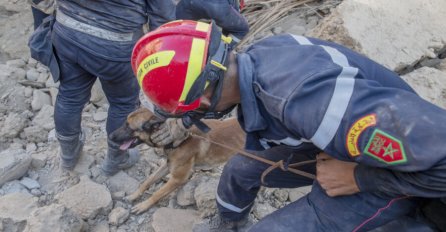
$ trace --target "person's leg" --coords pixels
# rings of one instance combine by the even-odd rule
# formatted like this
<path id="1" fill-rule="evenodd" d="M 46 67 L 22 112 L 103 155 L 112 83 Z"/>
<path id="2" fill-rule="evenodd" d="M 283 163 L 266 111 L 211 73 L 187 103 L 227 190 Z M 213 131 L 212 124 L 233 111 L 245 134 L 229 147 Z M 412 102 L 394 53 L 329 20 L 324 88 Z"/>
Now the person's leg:
<path id="1" fill-rule="evenodd" d="M 78 48 L 55 34 L 53 41 L 54 46 L 59 59 L 60 77 L 60 84 L 54 111 L 54 116 L 56 135 L 59 141 L 61 148 L 61 166 L 66 169 L 72 169 L 76 164 L 83 147 L 85 136 L 81 131 L 81 114 L 85 104 L 89 101 L 91 88 L 96 78 L 77 64 Z"/>
<path id="2" fill-rule="evenodd" d="M 250 231 L 262 232 L 263 231 L 306 231 L 310 232 L 317 231 L 368 231 L 386 224 L 394 220 L 402 218 L 405 215 L 415 210 L 417 205 L 418 199 L 403 196 L 399 197 L 387 197 L 381 196 L 371 193 L 361 193 L 349 196 L 335 197 L 329 197 L 316 181 L 311 192 L 304 197 L 278 210 L 262 219 L 257 224 L 250 228 Z M 429 226 L 424 227 L 429 231 Z"/>
<path id="3" fill-rule="evenodd" d="M 130 62 L 115 62 L 92 56 L 82 59 L 81 65 L 86 69 L 98 76 L 101 82 L 102 88 L 110 105 L 108 111 L 108 115 L 106 129 L 108 135 L 125 123 L 128 114 L 135 110 L 139 100 L 139 86 L 131 68 Z M 131 149 L 127 151 L 120 150 L 120 145 L 109 139 L 108 140 L 108 148 L 107 155 L 102 166 L 102 169 L 106 175 L 110 176 L 116 174 L 119 170 L 128 168 L 134 165 L 139 160 L 139 154 L 137 149 Z"/>
<path id="4" fill-rule="evenodd" d="M 220 215 L 224 218 L 230 220 L 240 220 L 246 217 L 250 210 L 259 190 L 262 185 L 261 180 L 261 176 L 266 169 L 270 167 L 269 165 L 242 155 L 236 155 L 230 159 L 225 166 L 221 177 L 219 183 L 217 191 L 217 203 Z M 281 188 L 290 188 L 311 185 L 314 181 L 306 177 L 300 176 L 290 172 L 287 172 L 277 169 L 268 174 L 265 178 L 265 182 L 263 186 Z M 291 164 L 293 163 L 315 159 L 316 151 L 309 151 L 305 154 L 297 153 L 291 149 L 284 146 L 278 146 L 255 154 L 272 161 L 284 160 Z M 315 163 L 297 168 L 303 171 L 314 174 L 315 172 Z"/>

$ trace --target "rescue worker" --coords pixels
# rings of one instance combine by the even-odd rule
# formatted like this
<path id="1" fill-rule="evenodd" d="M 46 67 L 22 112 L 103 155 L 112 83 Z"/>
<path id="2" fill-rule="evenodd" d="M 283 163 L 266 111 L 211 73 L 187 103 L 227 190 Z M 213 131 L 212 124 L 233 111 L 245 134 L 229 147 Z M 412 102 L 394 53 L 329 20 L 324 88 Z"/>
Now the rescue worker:
<path id="1" fill-rule="evenodd" d="M 61 146 L 61 167 L 69 170 L 75 167 L 83 147 L 85 139 L 85 134 L 81 129 L 81 114 L 85 105 L 90 99 L 92 87 L 98 77 L 109 104 L 106 126 L 107 135 L 112 132 L 125 122 L 126 116 L 136 108 L 138 101 L 139 89 L 138 84 L 133 74 L 130 63 L 131 50 L 136 42 L 143 34 L 143 26 L 149 21 L 149 30 L 155 29 L 160 25 L 174 19 L 175 5 L 171 0 L 146 0 L 126 1 L 114 0 L 110 1 L 80 0 L 59 0 L 55 3 L 57 8 L 56 21 L 52 29 L 52 42 L 58 59 L 60 71 L 60 78 L 54 77 L 55 81 L 60 80 L 60 85 L 55 106 L 55 112 L 54 116 L 56 131 L 56 136 Z M 128 168 L 135 164 L 140 157 L 137 148 L 126 151 L 120 150 L 119 145 L 109 139 L 107 155 L 102 165 L 103 172 L 107 175 L 113 175 L 122 169 Z"/>
<path id="2" fill-rule="evenodd" d="M 234 36 L 238 42 L 249 32 L 249 26 L 247 21 L 245 18 L 240 12 L 244 5 L 244 1 L 232 0 L 182 0 L 177 4 L 176 11 L 176 18 L 179 19 L 198 20 L 203 19 L 211 19 L 215 21 L 218 26 L 224 29 L 223 32 L 226 35 L 230 34 Z"/>
<path id="3" fill-rule="evenodd" d="M 43 19 L 47 17 L 53 13 L 54 9 L 54 4 L 55 4 L 54 0 L 29 0 L 27 1 L 31 4 L 31 8 L 33 17 L 34 26 L 34 30 L 42 23 Z"/>
<path id="4" fill-rule="evenodd" d="M 138 41 L 132 55 L 132 65 L 144 94 L 158 107 L 171 116 L 193 119 L 196 125 L 203 126 L 196 121 L 202 117 L 219 117 L 234 106 L 238 106 L 238 119 L 247 136 L 246 150 L 273 161 L 284 160 L 287 164 L 316 159 L 318 164 L 304 166 L 300 169 L 317 175 L 317 181 L 278 169 L 273 170 L 265 178 L 264 187 L 288 188 L 312 185 L 312 190 L 308 195 L 270 214 L 251 227 L 250 231 L 366 231 L 403 219 L 398 231 L 432 231 L 429 225 L 411 217 L 421 198 L 446 197 L 446 148 L 443 143 L 446 136 L 446 111 L 422 99 L 398 75 L 373 61 L 340 45 L 312 38 L 287 34 L 272 36 L 255 43 L 242 53 L 227 53 L 227 40 L 215 26 L 192 21 L 167 23 Z M 219 183 L 216 197 L 219 213 L 205 225 L 211 231 L 236 231 L 243 227 L 261 185 L 261 174 L 271 166 L 239 154 L 232 157 L 225 166 Z M 152 141 L 161 146 L 183 138 L 185 129 L 180 118 L 167 119 L 163 128 L 152 136 Z M 147 65 L 151 59 L 155 59 L 157 64 Z"/>

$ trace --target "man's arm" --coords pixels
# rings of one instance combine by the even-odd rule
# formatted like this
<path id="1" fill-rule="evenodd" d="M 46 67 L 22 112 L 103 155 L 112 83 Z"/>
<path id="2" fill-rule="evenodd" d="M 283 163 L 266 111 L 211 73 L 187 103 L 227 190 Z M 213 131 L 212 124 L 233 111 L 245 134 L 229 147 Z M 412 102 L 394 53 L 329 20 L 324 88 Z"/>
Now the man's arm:
<path id="1" fill-rule="evenodd" d="M 161 25 L 170 21 L 176 20 L 175 19 L 175 5 L 173 1 L 174 0 L 147 0 L 148 8 L 149 26 L 149 30 L 152 31 L 159 27 Z"/>

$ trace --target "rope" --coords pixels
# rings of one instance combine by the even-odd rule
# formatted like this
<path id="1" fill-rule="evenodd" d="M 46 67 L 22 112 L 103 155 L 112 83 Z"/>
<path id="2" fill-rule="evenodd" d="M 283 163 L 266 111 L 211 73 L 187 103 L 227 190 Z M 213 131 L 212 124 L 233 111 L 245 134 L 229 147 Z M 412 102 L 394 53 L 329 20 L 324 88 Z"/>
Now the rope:
<path id="1" fill-rule="evenodd" d="M 245 156 L 264 163 L 272 165 L 262 173 L 261 180 L 262 184 L 265 184 L 264 180 L 267 174 L 268 174 L 275 169 L 279 168 L 283 171 L 288 171 L 293 173 L 299 175 L 312 179 L 317 178 L 313 174 L 293 168 L 308 164 L 315 163 L 317 160 L 309 160 L 291 164 L 287 166 L 284 164 L 283 160 L 276 162 L 257 156 L 240 149 L 234 148 L 224 144 L 211 140 L 208 138 L 192 133 L 190 133 L 191 136 L 205 141 L 222 147 L 233 151 Z"/>

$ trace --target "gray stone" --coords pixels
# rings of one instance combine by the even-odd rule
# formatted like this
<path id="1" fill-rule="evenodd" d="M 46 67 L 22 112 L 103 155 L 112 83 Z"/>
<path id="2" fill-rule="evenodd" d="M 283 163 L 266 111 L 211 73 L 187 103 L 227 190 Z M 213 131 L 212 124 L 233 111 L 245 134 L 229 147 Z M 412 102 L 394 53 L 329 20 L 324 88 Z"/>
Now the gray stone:
<path id="1" fill-rule="evenodd" d="M 289 193 L 287 189 L 276 189 L 273 194 L 274 194 L 274 195 L 280 202 L 284 202 L 288 200 Z"/>
<path id="2" fill-rule="evenodd" d="M 110 193 L 105 186 L 96 183 L 92 181 L 86 176 L 82 176 L 79 183 L 64 191 L 56 196 L 56 199 L 62 204 L 71 209 L 75 212 L 80 215 L 82 219 L 92 219 L 99 213 L 106 213 L 111 209 L 112 205 L 112 201 Z"/>
<path id="3" fill-rule="evenodd" d="M 76 213 L 69 209 L 61 205 L 57 204 L 53 204 L 51 205 L 42 207 L 35 210 L 31 213 L 31 215 L 27 221 L 25 232 L 45 232 L 49 231 L 56 232 L 78 232 L 85 231 L 88 226 Z"/>
<path id="4" fill-rule="evenodd" d="M 108 217 L 109 219 L 109 223 L 112 225 L 116 226 L 120 225 L 126 221 L 129 217 L 130 213 L 129 214 L 129 210 L 126 209 L 121 207 L 117 207 L 112 210 Z"/>
<path id="5" fill-rule="evenodd" d="M 42 195 L 42 191 L 41 193 L 40 189 L 32 189 L 30 192 L 32 195 L 38 197 Z"/>
<path id="6" fill-rule="evenodd" d="M 30 156 L 24 150 L 20 149 L 15 150 L 10 149 L 0 152 L 0 160 L 3 162 L 0 162 L 0 186 L 9 181 L 18 179 L 25 175 L 30 165 L 32 160 Z"/>
<path id="7" fill-rule="evenodd" d="M 24 135 L 28 142 L 38 143 L 41 142 L 46 142 L 47 140 L 48 135 L 48 131 L 44 129 L 40 126 L 32 126 L 24 129 Z"/>
<path id="8" fill-rule="evenodd" d="M 442 18 L 446 13 L 446 1 L 442 0 L 427 0 L 423 1 L 415 0 L 406 0 L 403 5 L 398 1 L 376 0 L 370 0 L 366 1 L 360 0 L 344 0 L 331 15 L 323 19 L 321 23 L 309 34 L 311 36 L 333 41 L 343 44 L 360 52 L 382 64 L 392 70 L 399 70 L 414 64 L 421 58 L 435 56 L 432 50 L 438 50 L 446 44 L 446 24 L 444 24 Z"/>
<path id="9" fill-rule="evenodd" d="M 278 210 L 277 209 L 270 205 L 266 203 L 258 203 L 254 205 L 253 209 L 253 213 L 257 219 L 261 219 L 266 216 L 270 214 L 276 210 Z"/>
<path id="10" fill-rule="evenodd" d="M 135 179 L 129 176 L 127 173 L 123 172 L 119 172 L 113 176 L 109 178 L 108 182 L 108 186 L 111 192 L 114 192 L 123 191 L 127 194 L 131 194 L 132 193 L 138 188 L 139 184 L 139 182 Z"/>
<path id="11" fill-rule="evenodd" d="M 89 175 L 90 174 L 89 170 L 90 168 L 93 164 L 95 160 L 94 161 L 94 157 L 83 152 L 83 153 L 79 159 L 74 169 L 77 172 L 85 175 Z"/>
<path id="12" fill-rule="evenodd" d="M 6 194 L 21 193 L 29 195 L 29 192 L 25 186 L 20 183 L 21 182 L 17 180 L 13 180 L 13 181 L 8 182 L 3 185 L 2 189 L 5 195 Z"/>
<path id="13" fill-rule="evenodd" d="M 45 152 L 38 152 L 40 153 L 35 153 L 31 154 L 32 162 L 31 161 L 31 166 L 34 168 L 39 169 L 44 167 L 46 163 L 48 158 L 48 154 Z"/>
<path id="14" fill-rule="evenodd" d="M 446 72 L 441 71 L 436 69 L 427 67 L 423 67 L 401 77 L 422 97 L 422 98 L 446 110 Z"/>
<path id="15" fill-rule="evenodd" d="M 6 65 L 11 66 L 9 67 L 22 68 L 22 69 L 26 66 L 26 62 L 22 59 L 13 59 L 15 60 L 10 60 L 6 61 Z"/>
<path id="16" fill-rule="evenodd" d="M 47 94 L 40 90 L 36 89 L 33 92 L 33 98 L 31 104 L 32 109 L 33 111 L 37 111 L 41 109 L 45 105 L 51 105 L 51 97 Z"/>
<path id="17" fill-rule="evenodd" d="M 108 114 L 107 112 L 103 112 L 102 111 L 94 113 L 93 118 L 94 121 L 98 122 L 105 121 L 107 118 Z"/>
<path id="18" fill-rule="evenodd" d="M 26 74 L 26 79 L 32 81 L 37 81 L 39 77 L 40 73 L 36 70 L 35 69 L 31 69 L 27 71 Z"/>
<path id="19" fill-rule="evenodd" d="M 291 189 L 289 191 L 289 199 L 292 203 L 293 202 L 299 199 L 304 196 L 310 192 L 312 187 L 310 186 L 305 186 L 303 187 Z"/>
<path id="20" fill-rule="evenodd" d="M 20 132 L 26 127 L 28 119 L 27 114 L 23 113 L 20 114 L 16 113 L 10 113 L 5 120 L 4 125 L 0 131 L 0 138 L 13 138 L 19 135 Z"/>
<path id="21" fill-rule="evenodd" d="M 96 105 L 98 106 L 102 106 L 103 104 L 107 103 L 107 100 L 104 93 L 102 89 L 101 83 L 100 83 L 99 79 L 98 79 L 93 86 L 91 92 L 91 96 L 90 101 Z"/>
<path id="22" fill-rule="evenodd" d="M 194 197 L 196 202 L 196 204 L 199 210 L 202 214 L 204 216 L 208 216 L 216 213 L 216 205 L 215 201 L 216 191 L 218 184 L 218 178 L 210 178 L 210 179 L 206 181 L 206 180 L 202 181 L 196 188 L 194 193 Z"/>
<path id="23" fill-rule="evenodd" d="M 53 117 L 54 113 L 54 109 L 52 106 L 48 105 L 44 105 L 40 111 L 37 114 L 32 121 L 32 124 L 35 125 L 41 126 L 43 128 L 48 131 L 54 129 L 54 121 Z"/>
<path id="24" fill-rule="evenodd" d="M 20 179 L 20 183 L 26 187 L 27 189 L 32 190 L 30 189 L 35 189 L 40 188 L 40 184 L 37 181 L 27 177 L 24 177 L 24 179 L 23 177 L 21 181 Z"/>
<path id="25" fill-rule="evenodd" d="M 97 223 L 89 230 L 92 232 L 109 232 L 110 230 L 109 226 L 107 222 L 100 222 L 102 223 Z"/>
<path id="26" fill-rule="evenodd" d="M 24 96 L 27 98 L 33 97 L 32 96 L 33 92 L 33 88 L 29 87 L 26 87 L 24 92 Z"/>
<path id="27" fill-rule="evenodd" d="M 177 194 L 177 204 L 181 206 L 187 206 L 195 204 L 195 200 L 194 195 L 195 189 L 197 185 L 197 181 L 193 181 L 195 180 L 193 178 L 192 180 L 188 182 L 181 188 L 179 190 Z"/>
<path id="28" fill-rule="evenodd" d="M 53 78 L 48 78 L 45 84 L 46 87 L 49 88 L 58 88 L 60 86 L 60 82 L 55 83 Z"/>
<path id="29" fill-rule="evenodd" d="M 21 231 L 25 228 L 26 222 L 32 211 L 38 207 L 37 198 L 29 194 L 19 193 L 14 193 L 0 197 L 0 226 L 2 223 L 5 231 Z"/>
<path id="30" fill-rule="evenodd" d="M 155 232 L 165 232 L 188 231 L 192 231 L 192 227 L 194 223 L 198 222 L 200 219 L 198 211 L 193 210 L 175 209 L 162 207 L 164 208 L 157 209 L 153 215 L 153 219 L 152 226 Z"/>
<path id="31" fill-rule="evenodd" d="M 26 152 L 29 153 L 33 152 L 37 150 L 37 147 L 35 143 L 28 143 L 26 146 Z"/>

